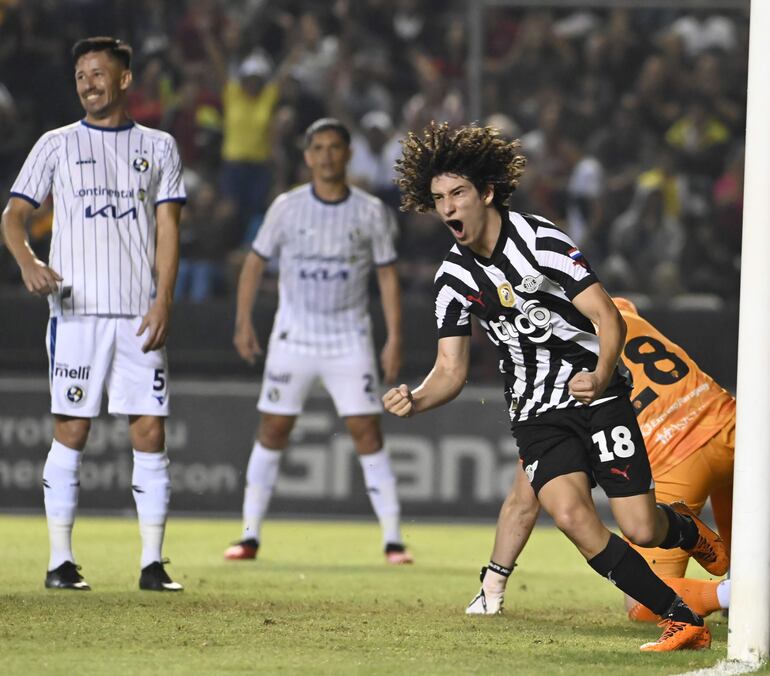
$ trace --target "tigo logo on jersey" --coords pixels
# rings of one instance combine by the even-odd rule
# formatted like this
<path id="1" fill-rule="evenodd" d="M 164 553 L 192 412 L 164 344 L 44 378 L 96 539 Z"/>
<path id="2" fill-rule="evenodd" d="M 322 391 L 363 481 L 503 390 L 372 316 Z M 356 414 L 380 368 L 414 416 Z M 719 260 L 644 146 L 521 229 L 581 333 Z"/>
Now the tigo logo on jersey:
<path id="1" fill-rule="evenodd" d="M 68 387 L 66 393 L 66 397 L 71 403 L 76 404 L 80 404 L 84 400 L 85 396 L 85 392 L 83 388 L 79 385 L 72 385 Z"/>
<path id="2" fill-rule="evenodd" d="M 489 326 L 498 340 L 504 343 L 509 343 L 513 341 L 520 335 L 524 335 L 532 342 L 538 344 L 546 342 L 552 336 L 551 319 L 551 314 L 549 310 L 539 304 L 537 300 L 528 300 L 522 306 L 522 313 L 517 314 L 511 323 L 504 315 L 500 315 L 497 321 L 489 321 Z M 497 344 L 491 334 L 490 338 Z"/>
<path id="3" fill-rule="evenodd" d="M 150 167 L 149 163 L 144 157 L 138 157 L 133 160 L 132 165 L 135 170 L 140 173 L 145 173 Z"/>
<path id="4" fill-rule="evenodd" d="M 505 307 L 512 308 L 515 304 L 515 296 L 510 283 L 505 282 L 496 288 L 501 304 Z"/>
<path id="5" fill-rule="evenodd" d="M 577 248 L 573 247 L 567 251 L 567 255 L 573 260 L 573 264 L 582 267 L 586 270 L 590 272 L 591 270 L 587 260 L 586 260 L 581 252 Z"/>

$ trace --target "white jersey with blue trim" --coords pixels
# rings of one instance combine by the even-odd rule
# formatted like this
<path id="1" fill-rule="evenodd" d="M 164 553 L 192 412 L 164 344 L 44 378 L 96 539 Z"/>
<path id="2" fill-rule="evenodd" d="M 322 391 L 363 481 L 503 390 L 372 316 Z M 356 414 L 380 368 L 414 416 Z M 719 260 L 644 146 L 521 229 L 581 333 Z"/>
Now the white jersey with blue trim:
<path id="1" fill-rule="evenodd" d="M 270 339 L 300 353 L 328 357 L 371 344 L 371 323 L 368 310 L 368 285 L 372 267 L 393 264 L 396 259 L 394 239 L 396 229 L 393 214 L 379 199 L 353 186 L 347 196 L 338 202 L 325 202 L 314 193 L 311 184 L 305 184 L 279 196 L 271 205 L 252 245 L 254 252 L 265 260 L 278 256 L 279 274 L 279 305 Z"/>
<path id="2" fill-rule="evenodd" d="M 165 201 L 184 202 L 186 198 L 182 178 L 182 166 L 175 141 L 169 134 L 130 122 L 120 127 L 104 128 L 88 124 L 85 120 L 45 133 L 33 147 L 11 189 L 11 196 L 24 199 L 37 207 L 53 193 L 53 224 L 49 266 L 62 277 L 58 292 L 49 296 L 51 315 L 101 315 L 132 316 L 146 314 L 155 296 L 156 206 Z"/>

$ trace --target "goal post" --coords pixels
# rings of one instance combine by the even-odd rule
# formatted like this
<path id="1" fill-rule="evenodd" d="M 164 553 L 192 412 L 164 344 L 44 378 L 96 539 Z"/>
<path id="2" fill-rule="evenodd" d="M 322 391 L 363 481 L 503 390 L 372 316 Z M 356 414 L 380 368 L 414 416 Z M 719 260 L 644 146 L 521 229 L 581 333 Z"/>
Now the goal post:
<path id="1" fill-rule="evenodd" d="M 737 393 L 736 455 L 735 459 L 731 572 L 731 595 L 728 643 L 728 658 L 758 664 L 767 660 L 770 649 L 770 275 L 767 270 L 770 253 L 770 88 L 766 77 L 770 66 L 770 44 L 765 33 L 770 23 L 770 1 L 752 0 L 750 12 L 747 115 L 743 231 L 741 269 Z"/>

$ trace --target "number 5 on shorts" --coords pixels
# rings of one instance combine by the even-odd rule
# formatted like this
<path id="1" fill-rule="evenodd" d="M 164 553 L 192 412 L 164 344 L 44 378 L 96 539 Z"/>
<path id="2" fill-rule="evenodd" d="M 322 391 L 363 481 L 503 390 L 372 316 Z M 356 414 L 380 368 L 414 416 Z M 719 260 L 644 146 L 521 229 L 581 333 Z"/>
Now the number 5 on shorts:
<path id="1" fill-rule="evenodd" d="M 604 429 L 592 435 L 592 440 L 598 447 L 600 452 L 599 459 L 602 462 L 612 462 L 616 457 L 623 458 L 627 458 L 632 456 L 635 451 L 635 446 L 631 436 L 631 431 L 625 426 L 617 426 L 611 429 L 610 436 L 613 442 L 613 446 L 610 451 L 605 431 Z"/>
<path id="2" fill-rule="evenodd" d="M 165 387 L 166 382 L 165 379 L 165 369 L 155 369 L 154 373 L 153 388 L 154 391 L 162 391 Z"/>

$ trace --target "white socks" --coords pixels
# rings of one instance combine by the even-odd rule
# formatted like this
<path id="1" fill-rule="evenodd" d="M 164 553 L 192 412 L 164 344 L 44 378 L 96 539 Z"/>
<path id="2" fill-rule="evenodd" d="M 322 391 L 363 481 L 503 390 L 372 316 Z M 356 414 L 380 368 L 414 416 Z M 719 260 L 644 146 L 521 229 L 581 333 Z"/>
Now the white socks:
<path id="1" fill-rule="evenodd" d="M 135 500 L 142 544 L 141 569 L 156 561 L 161 561 L 161 553 L 165 530 L 171 487 L 168 456 L 165 450 L 161 452 L 142 452 L 133 450 L 134 464 L 132 479 L 132 490 Z"/>
<path id="2" fill-rule="evenodd" d="M 246 473 L 246 484 L 244 493 L 243 512 L 243 540 L 254 539 L 259 542 L 261 524 L 266 514 L 275 484 L 277 480 L 281 455 L 281 451 L 265 449 L 257 440 L 253 446 Z"/>
<path id="3" fill-rule="evenodd" d="M 716 589 L 717 598 L 720 606 L 723 610 L 729 608 L 730 598 L 730 592 L 731 586 L 730 579 L 725 579 L 719 583 Z"/>
<path id="4" fill-rule="evenodd" d="M 66 561 L 75 562 L 71 544 L 71 538 L 79 492 L 79 474 L 82 452 L 70 449 L 54 439 L 47 457 L 43 472 L 44 499 L 49 535 L 50 553 L 48 570 L 53 570 Z"/>
<path id="5" fill-rule="evenodd" d="M 395 476 L 392 471 L 388 454 L 384 449 L 372 454 L 359 455 L 359 460 L 363 471 L 365 484 L 373 509 L 381 525 L 384 544 L 399 544 L 403 542 L 400 530 L 400 507 L 398 499 Z"/>

